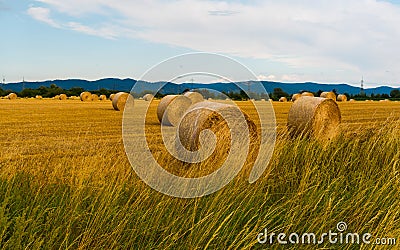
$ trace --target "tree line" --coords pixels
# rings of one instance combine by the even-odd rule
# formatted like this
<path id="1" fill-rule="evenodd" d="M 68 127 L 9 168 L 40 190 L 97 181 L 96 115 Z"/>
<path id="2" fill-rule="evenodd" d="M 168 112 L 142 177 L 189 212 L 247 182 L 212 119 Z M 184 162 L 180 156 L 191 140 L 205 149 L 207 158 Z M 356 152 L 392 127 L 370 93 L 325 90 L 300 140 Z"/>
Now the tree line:
<path id="1" fill-rule="evenodd" d="M 215 91 L 203 89 L 198 91 L 207 99 L 209 98 L 216 99 L 223 99 L 228 98 L 233 100 L 264 99 L 268 99 L 268 97 L 276 102 L 281 97 L 291 98 L 291 95 L 279 88 L 275 88 L 269 96 L 263 93 L 262 94 L 251 92 L 247 94 L 243 89 L 239 92 L 224 92 L 220 93 Z M 45 98 L 51 98 L 57 95 L 64 94 L 68 96 L 79 96 L 86 89 L 79 87 L 73 87 L 66 90 L 52 83 L 49 87 L 41 86 L 38 89 L 26 88 L 21 91 L 16 93 L 19 97 L 34 97 L 39 95 Z M 363 94 L 356 94 L 356 95 L 344 93 L 349 99 L 362 100 L 370 99 L 375 100 L 387 99 L 400 100 L 400 89 L 394 89 L 388 94 L 373 94 L 369 95 Z M 103 88 L 96 90 L 90 92 L 99 95 L 104 95 L 108 96 L 119 91 L 115 90 L 110 90 Z M 5 96 L 12 92 L 11 90 L 4 90 L 0 87 L 0 96 Z M 143 93 L 135 94 L 134 98 L 140 97 L 149 92 L 145 90 Z M 320 96 L 323 91 L 319 90 L 316 92 L 307 91 L 312 93 L 316 96 Z M 157 93 L 156 97 L 160 98 L 164 96 L 163 94 Z M 334 88 L 332 91 L 337 95 L 337 92 Z"/>
<path id="2" fill-rule="evenodd" d="M 15 92 L 18 96 L 23 98 L 28 97 L 26 98 L 33 97 L 39 95 L 45 98 L 51 98 L 57 95 L 64 94 L 68 96 L 79 96 L 83 91 L 84 93 L 85 89 L 80 87 L 73 87 L 69 89 L 64 89 L 54 84 L 52 84 L 48 87 L 44 86 L 40 86 L 39 88 L 35 89 L 30 88 L 26 88 L 19 92 Z M 110 90 L 102 88 L 102 89 L 91 91 L 91 93 L 99 95 L 104 95 L 108 96 L 119 91 L 111 90 Z M 0 87 L 0 96 L 5 96 L 14 91 L 9 90 L 4 90 Z"/>

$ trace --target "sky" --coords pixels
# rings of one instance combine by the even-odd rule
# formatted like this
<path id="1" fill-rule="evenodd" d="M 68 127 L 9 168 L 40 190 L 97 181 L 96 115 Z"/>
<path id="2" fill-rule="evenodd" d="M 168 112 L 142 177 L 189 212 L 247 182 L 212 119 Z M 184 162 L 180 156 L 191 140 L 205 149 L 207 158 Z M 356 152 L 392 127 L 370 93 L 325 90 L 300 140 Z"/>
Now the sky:
<path id="1" fill-rule="evenodd" d="M 400 87 L 400 1 L 354 0 L 298 0 L 230 1 L 208 0 L 199 1 L 191 0 L 27 0 L 0 0 L 0 76 L 8 82 L 77 78 L 91 80 L 109 77 L 138 79 L 151 67 L 168 58 L 189 52 L 206 52 L 217 53 L 231 57 L 251 69 L 259 80 L 294 82 L 348 83 L 357 86 L 363 76 L 366 87 L 387 86 Z"/>

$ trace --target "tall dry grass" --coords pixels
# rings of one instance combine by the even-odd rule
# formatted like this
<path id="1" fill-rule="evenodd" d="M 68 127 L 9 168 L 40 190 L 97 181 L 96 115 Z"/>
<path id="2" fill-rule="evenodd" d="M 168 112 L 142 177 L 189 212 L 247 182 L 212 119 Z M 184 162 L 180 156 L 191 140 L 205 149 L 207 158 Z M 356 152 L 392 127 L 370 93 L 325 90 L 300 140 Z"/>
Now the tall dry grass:
<path id="1" fill-rule="evenodd" d="M 121 136 L 121 113 L 113 111 L 110 104 L 74 101 L 62 103 L 54 101 L 19 100 L 15 102 L 1 102 L 0 117 L 0 210 L 0 247 L 7 249 L 94 249 L 205 249 L 260 249 L 264 248 L 281 249 L 283 245 L 262 245 L 257 243 L 257 235 L 266 228 L 271 232 L 311 232 L 319 234 L 335 229 L 337 222 L 344 221 L 349 225 L 348 231 L 363 233 L 368 231 L 375 237 L 396 237 L 399 241 L 400 231 L 400 178 L 399 174 L 400 154 L 400 124 L 399 119 L 400 107 L 393 104 L 342 104 L 343 123 L 341 135 L 327 145 L 305 139 L 288 140 L 285 128 L 285 118 L 290 105 L 285 103 L 274 103 L 278 125 L 278 139 L 274 154 L 265 174 L 255 184 L 249 184 L 243 172 L 223 189 L 206 197 L 194 199 L 182 199 L 166 196 L 151 189 L 136 176 L 125 157 Z M 333 248 L 338 249 L 372 249 L 374 245 L 331 245 L 327 242 L 322 245 L 287 245 L 286 248 L 297 249 Z M 356 110 L 364 110 L 359 116 L 354 116 Z M 166 155 L 158 154 L 162 160 Z M 102 119 L 94 119 L 101 114 Z M 86 117 L 83 123 L 80 116 Z"/>

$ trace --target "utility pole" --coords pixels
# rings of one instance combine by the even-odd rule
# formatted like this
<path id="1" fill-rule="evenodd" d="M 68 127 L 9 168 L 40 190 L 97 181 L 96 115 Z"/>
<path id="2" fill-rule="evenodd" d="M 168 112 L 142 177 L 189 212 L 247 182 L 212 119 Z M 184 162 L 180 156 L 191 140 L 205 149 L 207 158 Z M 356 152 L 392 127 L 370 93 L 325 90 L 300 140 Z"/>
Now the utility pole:
<path id="1" fill-rule="evenodd" d="M 361 81 L 360 94 L 361 96 L 365 95 L 364 88 L 364 84 L 363 75 Z"/>
<path id="2" fill-rule="evenodd" d="M 251 91 L 250 85 L 253 84 L 249 81 L 248 81 L 244 84 L 247 84 L 247 93 L 249 100 L 251 99 L 250 94 L 250 89 Z"/>

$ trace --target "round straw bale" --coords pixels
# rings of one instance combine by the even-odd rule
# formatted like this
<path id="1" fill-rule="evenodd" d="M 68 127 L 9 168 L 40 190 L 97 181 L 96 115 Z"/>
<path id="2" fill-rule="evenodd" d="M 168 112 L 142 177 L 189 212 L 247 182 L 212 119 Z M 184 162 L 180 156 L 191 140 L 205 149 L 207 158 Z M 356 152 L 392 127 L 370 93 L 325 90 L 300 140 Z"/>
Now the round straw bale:
<path id="1" fill-rule="evenodd" d="M 70 100 L 80 100 L 80 98 L 76 96 L 71 96 L 67 98 Z"/>
<path id="2" fill-rule="evenodd" d="M 54 98 L 52 99 L 59 100 L 60 96 L 58 95 L 57 95 L 53 97 Z"/>
<path id="3" fill-rule="evenodd" d="M 115 95 L 116 94 L 110 94 L 109 99 L 112 101 Z"/>
<path id="4" fill-rule="evenodd" d="M 279 100 L 279 102 L 287 102 L 287 98 L 285 97 L 280 97 Z"/>
<path id="5" fill-rule="evenodd" d="M 337 97 L 337 101 L 342 102 L 346 102 L 347 100 L 347 96 L 342 94 L 339 94 Z"/>
<path id="6" fill-rule="evenodd" d="M 93 95 L 89 92 L 85 91 L 84 93 L 83 91 L 80 95 L 80 100 L 83 101 L 91 101 L 92 99 L 91 95 Z"/>
<path id="7" fill-rule="evenodd" d="M 13 100 L 17 99 L 17 94 L 14 93 L 10 93 L 7 97 L 8 99 Z"/>
<path id="8" fill-rule="evenodd" d="M 355 99 L 350 99 L 349 102 L 355 102 Z"/>
<path id="9" fill-rule="evenodd" d="M 237 112 L 241 112 L 244 117 L 249 129 L 250 141 L 253 141 L 257 136 L 257 128 L 255 124 L 246 113 L 242 112 L 239 108 L 233 105 L 206 101 L 204 101 L 191 106 L 186 112 L 179 125 L 179 138 L 182 144 L 187 150 L 194 151 L 199 150 L 200 144 L 200 133 L 205 130 L 211 130 L 215 135 L 217 139 L 218 150 L 225 152 L 229 149 L 231 142 L 231 130 L 223 117 L 222 118 L 221 111 L 232 117 L 233 122 L 237 121 Z"/>
<path id="10" fill-rule="evenodd" d="M 336 102 L 330 99 L 317 97 L 303 97 L 294 102 L 289 111 L 287 124 L 290 135 L 293 138 L 301 135 L 314 137 L 320 140 L 328 140 L 335 137 L 338 131 L 338 127 L 341 121 L 341 113 Z"/>
<path id="11" fill-rule="evenodd" d="M 96 94 L 92 94 L 91 97 L 92 101 L 99 101 L 99 96 Z"/>
<path id="12" fill-rule="evenodd" d="M 113 108 L 118 111 L 123 111 L 125 107 L 125 105 L 128 100 L 128 98 L 133 98 L 129 93 L 123 92 L 118 92 L 118 93 L 114 95 L 112 102 Z"/>
<path id="13" fill-rule="evenodd" d="M 158 105 L 157 110 L 157 116 L 159 121 L 164 125 L 170 126 L 174 126 L 178 125 L 182 117 L 191 104 L 190 98 L 185 96 L 179 95 L 168 95 L 163 97 Z"/>
<path id="14" fill-rule="evenodd" d="M 100 102 L 101 101 L 107 100 L 107 99 L 106 95 L 100 95 L 99 98 Z"/>
<path id="15" fill-rule="evenodd" d="M 298 100 L 301 96 L 301 94 L 297 93 L 295 94 L 293 94 L 291 100 L 291 101 L 295 102 L 294 101 Z"/>
<path id="16" fill-rule="evenodd" d="M 151 94 L 145 94 L 143 97 L 144 100 L 146 101 L 150 101 L 155 97 Z"/>
<path id="17" fill-rule="evenodd" d="M 67 95 L 65 94 L 60 94 L 59 96 L 59 100 L 67 100 Z"/>
<path id="18" fill-rule="evenodd" d="M 197 92 L 189 92 L 191 91 L 184 93 L 184 96 L 188 97 L 191 101 L 193 105 L 194 104 L 202 101 L 204 100 L 203 95 Z"/>
<path id="19" fill-rule="evenodd" d="M 40 95 L 36 95 L 35 98 L 36 99 L 42 99 L 44 98 Z"/>
<path id="20" fill-rule="evenodd" d="M 264 98 L 260 100 L 262 101 L 267 101 L 264 99 Z"/>
<path id="21" fill-rule="evenodd" d="M 320 95 L 320 97 L 334 100 L 335 102 L 336 100 L 336 94 L 333 92 L 322 92 Z"/>
<path id="22" fill-rule="evenodd" d="M 304 92 L 300 95 L 303 96 L 307 96 L 314 97 L 314 94 L 309 92 Z"/>

